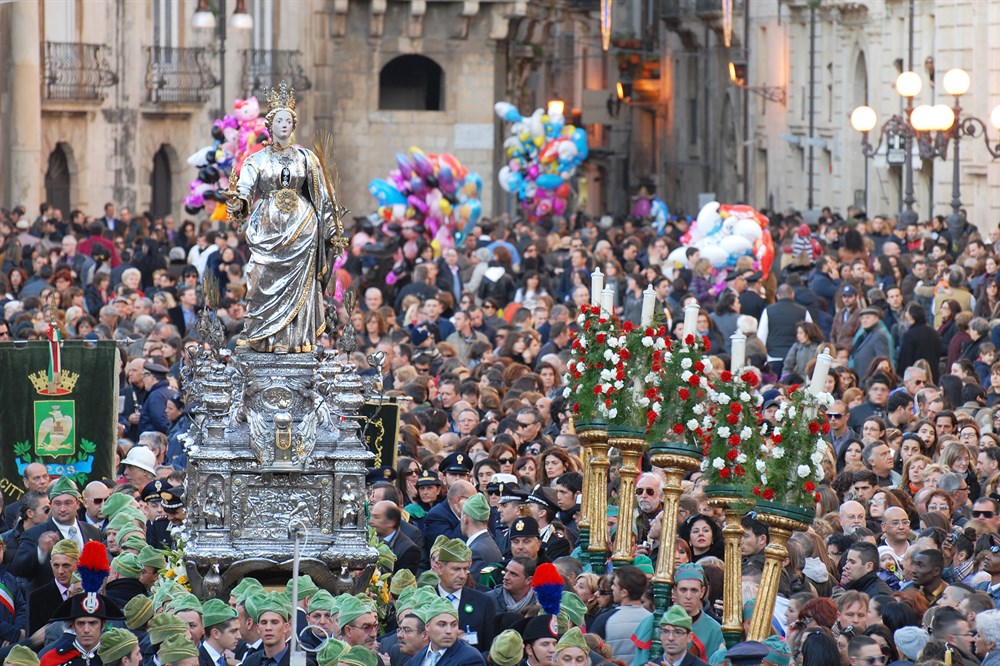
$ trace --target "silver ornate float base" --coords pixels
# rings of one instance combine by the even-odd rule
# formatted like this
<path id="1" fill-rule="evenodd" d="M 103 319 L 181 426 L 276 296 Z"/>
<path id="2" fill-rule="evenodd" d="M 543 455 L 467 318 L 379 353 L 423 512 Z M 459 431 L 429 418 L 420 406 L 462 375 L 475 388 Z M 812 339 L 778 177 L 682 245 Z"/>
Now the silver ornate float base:
<path id="1" fill-rule="evenodd" d="M 208 598 L 226 592 L 247 575 L 278 583 L 291 576 L 296 532 L 299 536 L 300 572 L 309 574 L 319 586 L 335 593 L 353 591 L 371 578 L 357 574 L 374 566 L 378 551 L 368 546 L 366 537 L 365 472 L 374 457 L 361 441 L 358 412 L 364 401 L 365 387 L 346 353 L 334 351 L 283 355 L 259 353 L 242 346 L 234 354 L 206 352 L 193 362 L 185 378 L 197 424 L 189 431 L 186 493 L 187 516 L 183 536 L 187 571 L 195 593 Z"/>

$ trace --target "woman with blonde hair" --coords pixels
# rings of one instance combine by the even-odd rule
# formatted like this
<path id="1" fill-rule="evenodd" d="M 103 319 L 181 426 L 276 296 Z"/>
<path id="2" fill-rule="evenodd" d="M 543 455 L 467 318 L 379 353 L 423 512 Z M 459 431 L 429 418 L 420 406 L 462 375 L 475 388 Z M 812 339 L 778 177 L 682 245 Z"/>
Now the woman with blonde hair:
<path id="1" fill-rule="evenodd" d="M 932 460 L 928 457 L 922 454 L 915 454 L 907 459 L 903 465 L 901 476 L 903 485 L 902 488 L 912 497 L 925 486 L 923 475 L 925 469 L 932 464 Z"/>

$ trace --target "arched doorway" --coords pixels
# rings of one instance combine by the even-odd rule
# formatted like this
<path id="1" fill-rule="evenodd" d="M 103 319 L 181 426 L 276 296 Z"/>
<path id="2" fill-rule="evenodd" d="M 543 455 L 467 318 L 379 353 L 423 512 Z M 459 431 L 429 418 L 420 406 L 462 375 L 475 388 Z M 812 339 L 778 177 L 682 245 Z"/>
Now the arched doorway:
<path id="1" fill-rule="evenodd" d="M 444 109 L 444 74 L 442 68 L 434 61 L 422 55 L 403 55 L 393 59 L 381 69 L 379 79 L 379 110 L 401 110 L 440 111 Z"/>
<path id="2" fill-rule="evenodd" d="M 45 176 L 45 183 L 46 201 L 63 212 L 64 219 L 66 220 L 71 209 L 71 176 L 68 156 L 62 143 L 58 143 L 49 156 L 47 170 Z"/>
<path id="3" fill-rule="evenodd" d="M 151 203 L 150 209 L 154 218 L 161 218 L 172 213 L 172 177 L 170 159 L 166 146 L 161 146 L 153 158 L 153 167 L 150 175 Z"/>

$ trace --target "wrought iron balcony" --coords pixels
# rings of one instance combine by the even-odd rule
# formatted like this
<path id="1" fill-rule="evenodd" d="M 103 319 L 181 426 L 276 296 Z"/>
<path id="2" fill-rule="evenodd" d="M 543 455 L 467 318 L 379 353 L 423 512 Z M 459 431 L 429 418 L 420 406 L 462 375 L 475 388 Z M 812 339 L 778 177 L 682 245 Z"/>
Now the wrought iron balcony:
<path id="1" fill-rule="evenodd" d="M 299 62 L 301 52 L 288 50 L 265 50 L 251 49 L 244 51 L 244 69 L 242 85 L 248 96 L 254 95 L 263 103 L 266 90 L 277 87 L 283 79 L 297 91 L 309 90 L 312 84 L 306 76 Z"/>
<path id="2" fill-rule="evenodd" d="M 116 84 L 118 80 L 117 74 L 112 71 L 107 59 L 108 50 L 104 45 L 81 43 L 45 42 L 44 83 L 44 98 L 51 100 L 88 100 L 99 101 L 105 98 L 105 89 Z"/>
<path id="3" fill-rule="evenodd" d="M 203 48 L 154 47 L 147 47 L 147 60 L 146 83 L 148 101 L 154 104 L 163 103 L 177 103 L 198 104 L 206 102 L 208 90 L 220 84 L 217 78 L 212 74 L 206 61 L 209 52 Z"/>
<path id="4" fill-rule="evenodd" d="M 722 0 L 661 0 L 661 18 L 677 20 L 688 18 L 719 18 L 722 13 Z"/>

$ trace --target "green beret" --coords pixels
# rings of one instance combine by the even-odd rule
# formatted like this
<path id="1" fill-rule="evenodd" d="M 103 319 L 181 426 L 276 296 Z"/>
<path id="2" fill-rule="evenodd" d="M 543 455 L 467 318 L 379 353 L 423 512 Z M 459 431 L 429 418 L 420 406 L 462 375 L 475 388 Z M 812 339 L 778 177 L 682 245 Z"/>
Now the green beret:
<path id="1" fill-rule="evenodd" d="M 321 589 L 314 594 L 310 598 L 307 609 L 307 613 L 312 613 L 322 611 L 328 612 L 332 614 L 332 609 L 334 605 L 334 597 L 329 591 Z"/>
<path id="2" fill-rule="evenodd" d="M 115 541 L 119 547 L 123 547 L 124 543 L 131 538 L 137 538 L 144 539 L 145 534 L 143 530 L 134 525 L 134 523 L 129 523 L 129 524 L 116 532 Z"/>
<path id="3" fill-rule="evenodd" d="M 139 509 L 132 505 L 127 505 L 116 514 L 116 518 L 122 518 L 139 523 L 140 529 L 145 526 L 147 519 L 146 515 Z"/>
<path id="4" fill-rule="evenodd" d="M 660 627 L 667 626 L 665 625 L 680 627 L 690 631 L 692 628 L 692 619 L 682 606 L 676 604 L 669 607 L 660 620 Z"/>
<path id="5" fill-rule="evenodd" d="M 517 666 L 522 660 L 524 656 L 524 643 L 522 638 L 515 630 L 509 629 L 504 631 L 495 638 L 490 648 L 489 654 L 491 662 L 499 666 Z"/>
<path id="6" fill-rule="evenodd" d="M 129 536 L 123 541 L 119 541 L 119 547 L 122 549 L 133 550 L 137 553 L 141 551 L 147 544 L 144 538 L 140 537 L 137 533 L 127 535 Z"/>
<path id="7" fill-rule="evenodd" d="M 365 593 L 359 593 L 354 595 L 356 599 L 368 608 L 369 612 L 377 613 L 377 606 L 375 601 L 369 596 Z"/>
<path id="8" fill-rule="evenodd" d="M 62 539 L 55 544 L 52 549 L 51 555 L 60 555 L 67 556 L 75 560 L 80 559 L 81 551 L 79 546 L 75 539 Z"/>
<path id="9" fill-rule="evenodd" d="M 410 588 L 411 589 L 416 588 L 416 578 L 410 570 L 406 569 L 401 569 L 392 575 L 389 586 L 390 593 L 397 598 L 404 589 Z"/>
<path id="10" fill-rule="evenodd" d="M 51 500 L 60 495 L 70 495 L 78 500 L 81 499 L 81 495 L 75 483 L 70 478 L 63 476 L 58 479 L 52 486 L 49 491 L 49 499 Z"/>
<path id="11" fill-rule="evenodd" d="M 349 624 L 361 616 L 371 612 L 370 607 L 353 596 L 341 602 L 338 617 L 338 624 L 342 627 Z"/>
<path id="12" fill-rule="evenodd" d="M 421 573 L 417 579 L 417 584 L 418 588 L 423 587 L 427 587 L 436 588 L 440 582 L 440 577 L 431 571 L 427 571 L 422 573 Z"/>
<path id="13" fill-rule="evenodd" d="M 187 592 L 186 588 L 175 581 L 171 579 L 159 578 L 153 592 L 153 601 L 154 609 L 159 609 L 166 604 L 170 602 L 178 596 Z"/>
<path id="14" fill-rule="evenodd" d="M 161 613 L 153 617 L 148 623 L 147 629 L 150 640 L 153 645 L 162 643 L 170 637 L 178 635 L 185 639 L 185 633 L 189 628 L 187 622 L 172 613 Z"/>
<path id="15" fill-rule="evenodd" d="M 126 629 L 112 628 L 101 634 L 98 655 L 104 663 L 108 663 L 118 660 L 132 653 L 138 646 L 138 640 L 135 635 Z"/>
<path id="16" fill-rule="evenodd" d="M 167 606 L 168 611 L 175 613 L 189 611 L 194 611 L 200 614 L 203 612 L 203 608 L 196 596 L 190 593 L 185 593 L 175 597 Z"/>
<path id="17" fill-rule="evenodd" d="M 696 580 L 704 584 L 705 582 L 704 570 L 701 565 L 694 563 L 686 563 L 677 567 L 674 574 L 674 582 L 675 584 L 683 580 Z"/>
<path id="18" fill-rule="evenodd" d="M 378 554 L 377 567 L 387 570 L 392 570 L 397 559 L 396 555 L 386 543 L 382 542 L 377 545 Z"/>
<path id="19" fill-rule="evenodd" d="M 428 623 L 433 618 L 443 614 L 449 614 L 457 619 L 458 615 L 457 609 L 448 600 L 438 597 L 436 599 L 426 604 L 415 606 L 412 613 L 425 623 Z"/>
<path id="20" fill-rule="evenodd" d="M 107 519 L 112 520 L 124 507 L 129 506 L 135 507 L 134 498 L 130 495 L 121 491 L 120 493 L 112 493 L 103 503 L 99 512 Z"/>
<path id="21" fill-rule="evenodd" d="M 347 652 L 340 657 L 339 663 L 351 666 L 378 666 L 379 662 L 377 654 L 373 651 L 360 645 L 351 647 Z"/>
<path id="22" fill-rule="evenodd" d="M 226 603 L 219 599 L 210 599 L 202 605 L 203 626 L 207 629 L 212 626 L 224 623 L 237 617 L 237 611 L 231 607 Z"/>
<path id="23" fill-rule="evenodd" d="M 336 666 L 344 654 L 346 654 L 350 647 L 344 642 L 334 638 L 330 638 L 323 642 L 323 645 L 316 655 L 318 666 Z"/>
<path id="24" fill-rule="evenodd" d="M 257 617 L 255 623 L 266 612 L 272 612 L 280 616 L 283 620 L 288 620 L 292 611 L 289 601 L 281 593 L 273 592 L 266 595 L 257 605 Z"/>
<path id="25" fill-rule="evenodd" d="M 440 562 L 469 562 L 472 558 L 472 551 L 466 544 L 466 542 L 460 539 L 451 539 L 441 547 L 438 557 Z"/>
<path id="26" fill-rule="evenodd" d="M 264 589 L 262 585 L 257 579 L 249 577 L 244 578 L 231 590 L 230 595 L 236 598 L 238 603 L 242 603 L 251 591 L 259 591 Z"/>
<path id="27" fill-rule="evenodd" d="M 398 616 L 407 610 L 413 607 L 412 600 L 417 590 L 415 587 L 406 587 L 398 594 L 395 604 L 395 608 Z"/>
<path id="28" fill-rule="evenodd" d="M 489 522 L 491 512 L 489 504 L 485 496 L 481 493 L 477 493 L 466 501 L 461 512 L 468 516 L 473 520 L 480 522 Z"/>
<path id="29" fill-rule="evenodd" d="M 3 661 L 4 666 L 39 666 L 40 662 L 39 658 L 35 652 L 26 646 L 20 645 L 15 645 L 6 656 Z"/>
<path id="30" fill-rule="evenodd" d="M 588 609 L 580 597 L 574 592 L 563 590 L 559 614 L 576 626 L 582 626 Z"/>
<path id="31" fill-rule="evenodd" d="M 247 616 L 256 623 L 259 620 L 260 610 L 267 602 L 268 592 L 267 594 L 262 587 L 260 590 L 250 590 L 242 602 L 246 611 Z"/>
<path id="32" fill-rule="evenodd" d="M 139 553 L 137 557 L 138 563 L 143 567 L 149 566 L 157 570 L 161 570 L 167 568 L 167 562 L 165 557 L 162 553 L 151 546 L 147 544 Z"/>
<path id="33" fill-rule="evenodd" d="M 139 628 L 148 623 L 153 616 L 154 607 L 152 599 L 145 595 L 136 595 L 124 607 L 125 622 L 127 627 L 134 630 Z"/>
<path id="34" fill-rule="evenodd" d="M 743 620 L 748 620 L 752 618 L 755 608 L 756 600 L 752 599 L 743 604 L 742 613 Z"/>
<path id="35" fill-rule="evenodd" d="M 134 521 L 126 515 L 118 514 L 112 519 L 110 519 L 105 527 L 105 532 L 114 531 L 116 533 L 126 529 L 138 529 L 138 528 Z"/>
<path id="36" fill-rule="evenodd" d="M 439 598 L 436 592 L 436 587 L 422 587 L 420 588 L 407 588 L 398 599 L 396 604 L 397 616 L 406 611 L 411 611 L 434 601 Z"/>
<path id="37" fill-rule="evenodd" d="M 442 534 L 437 537 L 436 538 L 431 547 L 429 552 L 432 557 L 436 556 L 440 551 L 443 546 L 450 541 L 448 537 Z"/>
<path id="38" fill-rule="evenodd" d="M 763 641 L 764 645 L 768 647 L 768 654 L 765 658 L 766 661 L 777 666 L 789 666 L 791 659 L 791 651 L 788 645 L 784 640 L 777 636 L 772 636 Z"/>
<path id="39" fill-rule="evenodd" d="M 633 565 L 640 569 L 644 574 L 651 575 L 655 572 L 651 558 L 645 555 L 637 555 L 633 561 Z"/>
<path id="40" fill-rule="evenodd" d="M 556 651 L 559 652 L 565 649 L 572 648 L 578 648 L 582 650 L 587 654 L 590 654 L 590 649 L 585 640 L 582 632 L 579 627 L 573 627 L 564 634 L 559 640 L 556 645 Z"/>
<path id="41" fill-rule="evenodd" d="M 166 639 L 157 652 L 157 656 L 160 662 L 164 666 L 168 666 L 190 658 L 198 659 L 198 649 L 185 635 L 175 635 Z"/>
<path id="42" fill-rule="evenodd" d="M 110 567 L 116 571 L 122 576 L 134 579 L 138 579 L 142 571 L 142 565 L 139 564 L 138 558 L 135 554 L 129 553 L 121 553 L 112 560 Z"/>
<path id="43" fill-rule="evenodd" d="M 317 592 L 319 588 L 313 581 L 309 575 L 300 575 L 298 578 L 298 601 L 303 601 Z M 293 581 L 289 580 L 284 590 L 286 595 L 291 599 Z"/>

